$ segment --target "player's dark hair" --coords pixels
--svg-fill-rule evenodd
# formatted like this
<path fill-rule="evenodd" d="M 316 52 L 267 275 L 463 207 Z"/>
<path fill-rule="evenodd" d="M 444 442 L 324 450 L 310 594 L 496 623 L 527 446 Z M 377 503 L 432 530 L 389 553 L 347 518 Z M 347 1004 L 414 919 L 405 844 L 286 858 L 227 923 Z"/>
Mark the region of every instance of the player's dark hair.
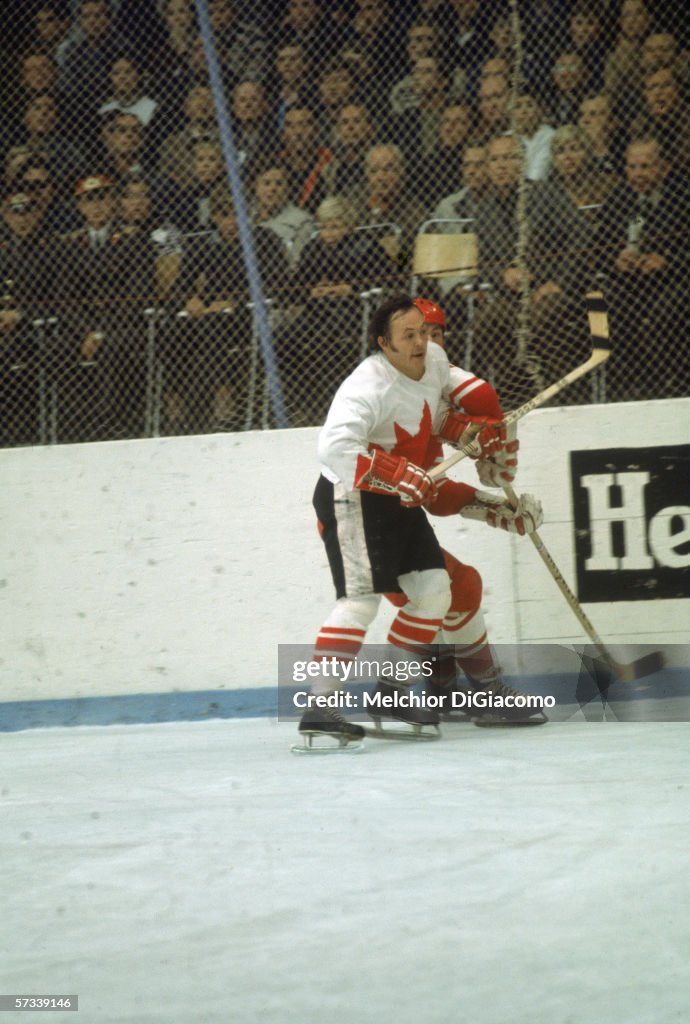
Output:
<path fill-rule="evenodd" d="M 386 342 L 390 342 L 391 332 L 391 321 L 393 316 L 398 313 L 403 313 L 417 308 L 412 298 L 408 294 L 401 293 L 392 296 L 383 302 L 372 315 L 370 322 L 370 348 L 374 351 L 379 350 L 378 338 L 382 337 Z"/>

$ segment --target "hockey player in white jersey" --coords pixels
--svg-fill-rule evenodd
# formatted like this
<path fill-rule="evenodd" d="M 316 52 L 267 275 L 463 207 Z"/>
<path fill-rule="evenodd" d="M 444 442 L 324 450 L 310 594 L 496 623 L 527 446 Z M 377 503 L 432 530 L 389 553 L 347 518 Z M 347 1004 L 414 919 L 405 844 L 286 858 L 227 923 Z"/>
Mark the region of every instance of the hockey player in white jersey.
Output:
<path fill-rule="evenodd" d="M 414 666 L 424 659 L 445 625 L 458 625 L 446 560 L 422 506 L 433 507 L 442 497 L 446 484 L 435 485 L 426 472 L 440 456 L 440 438 L 458 442 L 475 410 L 472 397 L 489 385 L 457 367 L 450 366 L 442 348 L 428 344 L 422 315 L 409 296 L 398 296 L 385 302 L 372 317 L 371 330 L 376 349 L 339 387 L 318 440 L 322 470 L 313 498 L 336 589 L 337 602 L 317 636 L 314 660 L 356 658 L 384 592 L 402 594 L 404 602 L 389 629 L 390 661 L 415 677 Z M 314 706 L 305 711 L 298 730 L 308 737 L 321 733 L 337 737 L 342 744 L 361 738 L 365 731 L 331 707 Z M 508 442 L 499 417 L 485 417 L 476 438 L 486 471 L 500 472 L 501 461 L 509 461 Z M 516 521 L 516 512 L 504 502 L 469 487 L 467 507 L 471 517 L 498 524 Z M 405 721 L 418 730 L 438 726 L 438 711 L 422 706 L 396 706 L 389 711 L 375 712 Z M 404 672 L 379 681 L 376 693 L 388 699 L 410 686 L 397 680 L 406 676 Z M 338 688 L 330 675 L 315 681 L 312 693 L 327 697 Z M 518 509 L 517 518 L 522 524 L 533 513 Z"/>

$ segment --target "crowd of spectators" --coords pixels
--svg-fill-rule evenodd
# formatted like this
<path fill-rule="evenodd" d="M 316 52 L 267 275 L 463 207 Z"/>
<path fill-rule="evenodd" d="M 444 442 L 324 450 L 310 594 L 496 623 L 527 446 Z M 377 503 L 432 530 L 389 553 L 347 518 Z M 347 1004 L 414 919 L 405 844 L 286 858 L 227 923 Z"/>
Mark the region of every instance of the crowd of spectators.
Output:
<path fill-rule="evenodd" d="M 690 65 L 682 0 L 518 0 L 519 40 L 507 0 L 207 0 L 239 170 L 258 273 L 270 303 L 276 366 L 293 423 L 316 422 L 336 385 L 358 359 L 365 306 L 359 295 L 410 286 L 416 237 L 426 220 L 476 235 L 479 265 L 470 306 L 466 276 L 416 280 L 417 289 L 444 304 L 451 321 L 451 354 L 492 379 L 511 406 L 580 354 L 583 295 L 595 283 L 607 292 L 617 346 L 607 383 L 609 399 L 687 394 L 687 360 L 678 359 L 687 311 L 690 140 Z M 0 444 L 37 440 L 36 375 L 59 390 L 60 440 L 136 435 L 143 430 L 152 330 L 162 371 L 159 383 L 164 430 L 240 429 L 249 423 L 247 403 L 261 392 L 245 259 L 194 0 L 5 0 L 0 138 L 3 184 L 0 235 Z"/>

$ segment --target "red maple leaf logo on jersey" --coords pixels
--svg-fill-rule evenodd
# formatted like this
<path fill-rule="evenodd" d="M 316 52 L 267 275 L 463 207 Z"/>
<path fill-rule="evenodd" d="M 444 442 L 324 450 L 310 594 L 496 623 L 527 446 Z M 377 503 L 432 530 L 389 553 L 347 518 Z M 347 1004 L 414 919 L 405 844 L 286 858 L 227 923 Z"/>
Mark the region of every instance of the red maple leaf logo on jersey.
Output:
<path fill-rule="evenodd" d="M 396 439 L 396 443 L 392 450 L 392 454 L 403 456 L 411 462 L 423 468 L 427 468 L 429 443 L 432 437 L 432 419 L 430 407 L 425 400 L 417 434 L 411 434 L 396 422 L 394 422 L 394 428 Z"/>

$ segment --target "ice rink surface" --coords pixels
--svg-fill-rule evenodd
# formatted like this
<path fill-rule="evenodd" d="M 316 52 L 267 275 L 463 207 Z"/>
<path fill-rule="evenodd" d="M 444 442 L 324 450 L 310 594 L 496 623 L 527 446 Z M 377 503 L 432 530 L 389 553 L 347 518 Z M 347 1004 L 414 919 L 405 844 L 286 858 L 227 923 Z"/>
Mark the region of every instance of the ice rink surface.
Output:
<path fill-rule="evenodd" d="M 135 726 L 36 730 L 0 736 L 2 938 L 0 942 L 0 992 L 79 994 L 79 1014 L 59 1016 L 65 1022 L 216 1024 L 679 1024 L 690 1021 L 690 940 L 688 724 L 680 722 L 569 722 L 507 731 L 449 724 L 440 742 L 418 745 L 368 740 L 363 754 L 303 757 L 290 754 L 295 724 L 256 719 Z M 35 1019 L 31 1014 L 1 1013 L 0 1023 Z"/>

